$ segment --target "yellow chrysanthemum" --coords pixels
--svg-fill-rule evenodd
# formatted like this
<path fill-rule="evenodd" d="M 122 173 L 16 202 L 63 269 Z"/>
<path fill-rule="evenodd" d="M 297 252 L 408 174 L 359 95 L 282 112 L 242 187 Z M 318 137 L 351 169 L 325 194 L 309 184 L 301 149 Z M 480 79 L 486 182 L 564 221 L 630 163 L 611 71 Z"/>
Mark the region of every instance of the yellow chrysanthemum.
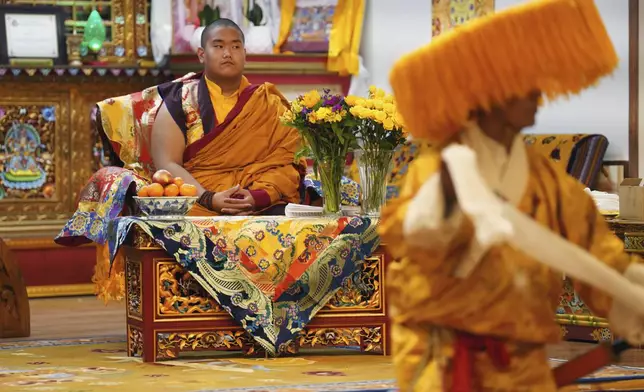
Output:
<path fill-rule="evenodd" d="M 395 106 L 391 103 L 384 103 L 383 106 L 383 110 L 388 114 L 392 115 L 394 114 L 396 110 Z"/>
<path fill-rule="evenodd" d="M 332 113 L 331 109 L 327 107 L 320 107 L 316 112 L 316 117 L 321 121 L 326 121 L 326 120 Z"/>
<path fill-rule="evenodd" d="M 385 118 L 382 123 L 384 129 L 388 131 L 390 131 L 394 129 L 394 124 L 393 120 L 389 118 Z"/>
<path fill-rule="evenodd" d="M 312 90 L 304 95 L 302 99 L 302 104 L 305 106 L 310 109 L 312 108 L 320 101 L 321 97 L 318 91 L 316 90 Z"/>
<path fill-rule="evenodd" d="M 386 113 L 382 111 L 376 110 L 374 114 L 375 120 L 381 123 L 387 118 L 387 114 Z"/>
<path fill-rule="evenodd" d="M 293 121 L 294 118 L 293 113 L 291 110 L 286 110 L 279 119 L 284 122 L 289 122 Z"/>
<path fill-rule="evenodd" d="M 371 100 L 372 107 L 375 109 L 380 110 L 383 108 L 383 101 L 379 99 L 375 99 Z"/>
<path fill-rule="evenodd" d="M 316 123 L 318 122 L 318 118 L 317 117 L 316 112 L 310 112 L 307 116 L 307 120 L 311 123 Z"/>
<path fill-rule="evenodd" d="M 301 112 L 302 108 L 302 104 L 300 100 L 296 100 L 292 102 L 291 107 L 293 113 L 297 113 Z"/>
<path fill-rule="evenodd" d="M 354 106 L 356 105 L 358 100 L 362 98 L 360 98 L 356 96 L 350 95 L 346 97 L 345 98 L 345 102 L 346 102 L 348 106 Z"/>

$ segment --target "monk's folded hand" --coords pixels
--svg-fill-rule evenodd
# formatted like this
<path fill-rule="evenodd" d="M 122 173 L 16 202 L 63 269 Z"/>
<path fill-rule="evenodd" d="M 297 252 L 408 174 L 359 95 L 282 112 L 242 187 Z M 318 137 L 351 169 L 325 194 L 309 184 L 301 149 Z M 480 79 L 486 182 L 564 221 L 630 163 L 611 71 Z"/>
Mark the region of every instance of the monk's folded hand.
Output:
<path fill-rule="evenodd" d="M 212 206 L 214 211 L 226 215 L 238 215 L 252 211 L 254 204 L 252 197 L 248 191 L 244 189 L 240 189 L 239 185 L 236 186 L 224 191 L 215 193 L 212 198 Z M 244 198 L 239 198 L 235 195 L 241 193 Z"/>

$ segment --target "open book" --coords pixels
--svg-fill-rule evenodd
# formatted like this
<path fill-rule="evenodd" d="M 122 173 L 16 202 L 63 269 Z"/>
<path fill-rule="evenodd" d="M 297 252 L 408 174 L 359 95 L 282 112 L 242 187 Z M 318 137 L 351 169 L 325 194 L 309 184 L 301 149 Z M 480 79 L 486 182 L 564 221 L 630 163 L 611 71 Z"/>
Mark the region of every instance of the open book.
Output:
<path fill-rule="evenodd" d="M 285 207 L 285 213 L 287 217 L 320 217 L 324 215 L 322 207 L 290 203 Z M 341 208 L 343 215 L 348 216 L 354 216 L 360 214 L 360 207 L 356 206 L 342 206 Z"/>

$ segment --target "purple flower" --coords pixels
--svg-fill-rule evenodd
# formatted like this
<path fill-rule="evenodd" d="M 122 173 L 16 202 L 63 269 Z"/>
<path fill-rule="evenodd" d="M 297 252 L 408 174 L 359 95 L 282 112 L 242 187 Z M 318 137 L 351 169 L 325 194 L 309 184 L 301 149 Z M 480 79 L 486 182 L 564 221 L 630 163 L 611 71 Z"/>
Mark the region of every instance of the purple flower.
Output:
<path fill-rule="evenodd" d="M 337 96 L 332 96 L 328 98 L 325 99 L 324 104 L 326 106 L 333 106 L 340 105 L 342 97 L 341 99 L 341 97 L 336 95 Z"/>
<path fill-rule="evenodd" d="M 4 109 L 2 108 L 0 108 L 0 118 L 4 117 L 5 113 L 6 113 Z"/>

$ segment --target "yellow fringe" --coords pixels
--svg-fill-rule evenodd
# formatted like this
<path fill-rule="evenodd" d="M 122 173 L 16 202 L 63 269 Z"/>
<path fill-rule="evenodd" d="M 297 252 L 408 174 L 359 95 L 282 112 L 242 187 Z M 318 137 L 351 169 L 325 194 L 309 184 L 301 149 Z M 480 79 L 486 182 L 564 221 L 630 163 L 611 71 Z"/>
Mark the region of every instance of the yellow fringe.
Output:
<path fill-rule="evenodd" d="M 97 244 L 97 261 L 94 275 L 91 280 L 95 285 L 95 293 L 99 299 L 103 300 L 105 304 L 110 301 L 122 301 L 125 297 L 125 285 L 124 258 L 118 253 L 113 264 L 111 273 L 110 275 L 109 254 L 109 250 L 107 245 L 103 245 Z"/>
<path fill-rule="evenodd" d="M 405 56 L 394 65 L 390 77 L 399 110 L 412 136 L 440 144 L 453 137 L 467 119 L 471 110 L 478 108 L 489 109 L 492 105 L 539 90 L 550 100 L 578 93 L 612 72 L 618 64 L 618 58 L 593 0 L 541 0 L 534 1 L 474 20 L 434 38 L 430 44 Z"/>

